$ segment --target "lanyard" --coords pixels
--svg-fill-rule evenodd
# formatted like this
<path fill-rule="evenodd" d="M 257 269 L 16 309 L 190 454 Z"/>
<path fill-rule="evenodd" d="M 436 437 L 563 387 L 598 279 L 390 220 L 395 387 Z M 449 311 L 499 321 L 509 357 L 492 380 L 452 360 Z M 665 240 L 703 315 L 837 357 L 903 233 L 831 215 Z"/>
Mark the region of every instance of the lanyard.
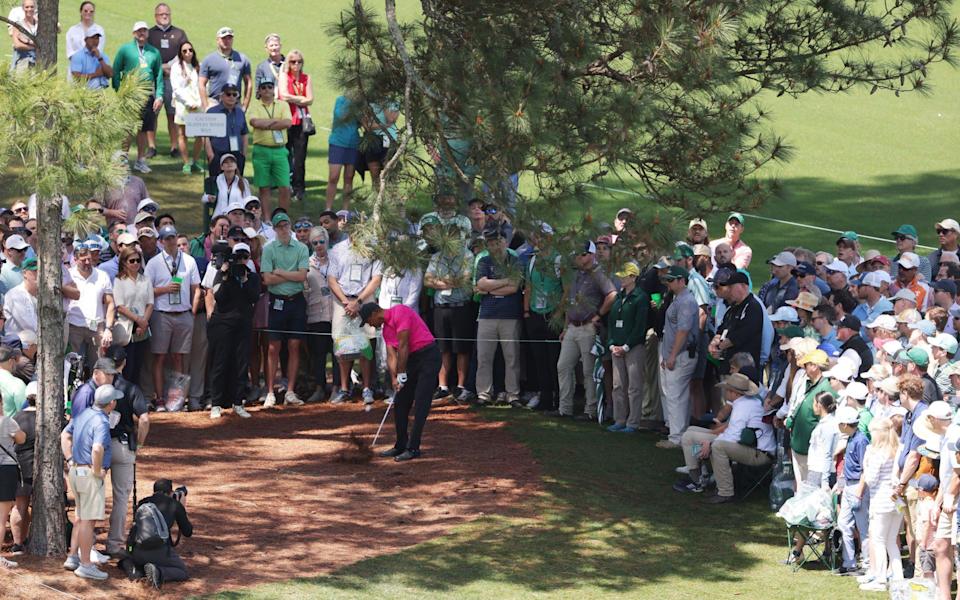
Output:
<path fill-rule="evenodd" d="M 173 265 L 169 267 L 171 277 L 174 277 L 177 273 L 179 269 L 180 261 L 180 251 L 178 250 L 176 255 L 176 259 L 174 261 L 174 257 L 170 256 L 171 265 Z"/>
<path fill-rule="evenodd" d="M 270 119 L 274 119 L 274 114 L 276 110 L 276 103 L 271 103 L 270 107 L 273 109 L 268 111 L 267 106 L 268 105 L 263 105 L 264 110 L 268 115 Z"/>
<path fill-rule="evenodd" d="M 146 63 L 145 56 L 145 47 L 141 47 L 137 44 L 137 52 L 138 50 L 140 64 L 144 64 Z"/>

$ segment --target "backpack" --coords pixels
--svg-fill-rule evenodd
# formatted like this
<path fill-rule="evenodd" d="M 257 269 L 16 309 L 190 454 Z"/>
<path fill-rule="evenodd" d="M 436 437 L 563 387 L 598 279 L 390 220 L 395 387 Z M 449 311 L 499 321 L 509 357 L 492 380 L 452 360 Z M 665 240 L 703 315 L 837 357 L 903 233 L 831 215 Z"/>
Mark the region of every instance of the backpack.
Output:
<path fill-rule="evenodd" d="M 159 508 L 153 502 L 145 502 L 136 508 L 129 538 L 130 545 L 147 550 L 159 549 L 169 544 L 170 540 L 170 532 L 165 520 Z"/>

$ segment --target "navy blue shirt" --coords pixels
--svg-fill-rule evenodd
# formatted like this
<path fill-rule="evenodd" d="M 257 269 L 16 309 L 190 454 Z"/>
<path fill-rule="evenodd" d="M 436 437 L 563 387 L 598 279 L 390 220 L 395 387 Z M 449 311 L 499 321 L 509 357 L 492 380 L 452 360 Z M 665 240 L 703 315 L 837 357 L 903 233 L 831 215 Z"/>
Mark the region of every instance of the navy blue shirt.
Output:
<path fill-rule="evenodd" d="M 848 481 L 857 481 L 861 478 L 863 467 L 863 460 L 866 449 L 870 442 L 867 438 L 858 428 L 850 437 L 847 443 L 844 459 L 843 478 Z"/>
<path fill-rule="evenodd" d="M 93 405 L 95 391 L 97 386 L 92 379 L 80 386 L 74 394 L 71 405 L 71 419 L 75 419 Z"/>
<path fill-rule="evenodd" d="M 207 114 L 226 114 L 226 137 L 210 137 L 210 142 L 214 152 L 220 154 L 230 152 L 237 154 L 243 154 L 243 143 L 241 138 L 249 133 L 246 119 L 244 111 L 238 103 L 232 111 L 228 111 L 222 104 L 217 104 L 211 107 L 207 110 Z M 231 137 L 236 138 L 236 150 L 231 151 Z"/>
<path fill-rule="evenodd" d="M 901 438 L 902 448 L 898 458 L 898 467 L 902 470 L 905 464 L 906 457 L 910 452 L 915 451 L 924 443 L 924 440 L 914 434 L 913 425 L 916 421 L 925 411 L 928 407 L 927 403 L 921 402 L 915 406 L 914 410 L 906 415 L 903 422 Z"/>
<path fill-rule="evenodd" d="M 519 291 L 522 287 L 522 282 L 518 282 L 518 292 L 505 296 L 496 296 L 489 294 L 482 294 L 478 319 L 521 319 L 523 311 L 522 306 L 522 296 Z M 507 276 L 507 269 L 503 267 L 508 266 L 511 275 L 515 272 L 518 276 L 523 273 L 518 258 L 507 252 L 503 264 L 499 264 L 490 255 L 482 257 L 478 263 L 476 277 L 477 281 L 485 277 L 489 279 L 500 279 Z"/>

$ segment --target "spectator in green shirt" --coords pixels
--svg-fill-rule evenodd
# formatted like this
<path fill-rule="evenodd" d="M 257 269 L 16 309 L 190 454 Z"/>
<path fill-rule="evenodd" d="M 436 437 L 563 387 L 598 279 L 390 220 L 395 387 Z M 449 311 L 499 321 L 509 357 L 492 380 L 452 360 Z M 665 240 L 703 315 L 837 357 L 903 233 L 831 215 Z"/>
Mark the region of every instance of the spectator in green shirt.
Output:
<path fill-rule="evenodd" d="M 137 135 L 138 154 L 133 169 L 148 174 L 151 170 L 145 161 L 156 154 L 156 147 L 147 148 L 148 140 L 148 133 L 156 130 L 157 113 L 163 105 L 164 84 L 163 79 L 163 63 L 159 50 L 147 43 L 149 28 L 145 22 L 139 21 L 132 26 L 134 39 L 120 47 L 114 59 L 112 85 L 115 90 L 119 88 L 122 80 L 130 73 L 137 72 L 144 81 L 149 83 L 150 94 L 142 113 L 142 126 Z M 130 146 L 128 142 L 124 150 Z"/>
<path fill-rule="evenodd" d="M 786 420 L 785 425 L 790 432 L 791 449 L 795 476 L 797 481 L 805 481 L 807 474 L 807 457 L 812 433 L 820 419 L 814 414 L 813 405 L 818 394 L 825 391 L 837 396 L 827 378 L 823 376 L 823 370 L 830 364 L 826 353 L 822 350 L 817 349 L 801 357 L 797 362 L 798 366 L 803 368 L 807 379 L 802 400 L 798 400 L 795 409 L 792 405 L 790 413 Z"/>
<path fill-rule="evenodd" d="M 299 363 L 300 345 L 307 327 L 306 304 L 304 292 L 309 264 L 309 249 L 292 236 L 289 215 L 281 212 L 273 217 L 272 222 L 277 238 L 264 247 L 261 260 L 262 279 L 269 292 L 269 306 L 268 327 L 271 331 L 269 340 L 266 379 L 267 394 L 264 403 L 265 408 L 277 404 L 273 389 L 274 377 L 279 366 L 281 345 L 285 340 L 288 344 L 287 370 L 288 384 L 285 400 L 286 404 L 298 405 L 303 403 L 295 393 Z"/>
<path fill-rule="evenodd" d="M 633 433 L 639 429 L 643 396 L 643 379 L 644 347 L 647 329 L 647 317 L 650 301 L 649 296 L 636 284 L 641 271 L 635 262 L 626 262 L 616 274 L 621 281 L 622 286 L 615 299 L 607 319 L 608 345 L 612 357 L 614 422 L 607 430 L 616 432 Z"/>
<path fill-rule="evenodd" d="M 533 374 L 535 395 L 528 400 L 527 407 L 535 410 L 552 411 L 558 409 L 558 382 L 557 367 L 560 346 L 557 328 L 551 326 L 551 320 L 563 296 L 561 276 L 561 258 L 553 247 L 554 230 L 548 223 L 540 222 L 539 228 L 530 232 L 528 238 L 533 249 L 526 268 L 527 277 L 524 293 L 524 327 L 534 368 L 528 370 L 528 375 Z"/>

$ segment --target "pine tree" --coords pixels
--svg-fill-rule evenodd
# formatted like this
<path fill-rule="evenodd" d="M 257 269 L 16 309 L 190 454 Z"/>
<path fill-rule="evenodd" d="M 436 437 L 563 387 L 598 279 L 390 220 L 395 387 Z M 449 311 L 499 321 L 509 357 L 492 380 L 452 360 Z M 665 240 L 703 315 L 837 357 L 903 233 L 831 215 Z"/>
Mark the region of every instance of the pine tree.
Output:
<path fill-rule="evenodd" d="M 416 193 L 463 185 L 468 179 L 489 186 L 492 199 L 505 202 L 502 182 L 517 171 L 534 180 L 536 192 L 518 197 L 517 221 L 578 210 L 586 217 L 574 230 L 593 228 L 584 185 L 609 175 L 640 182 L 650 205 L 661 209 L 658 220 L 642 224 L 632 235 L 653 248 L 671 238 L 670 225 L 684 218 L 740 208 L 755 208 L 776 193 L 776 182 L 762 175 L 764 166 L 791 158 L 791 148 L 770 128 L 762 97 L 843 92 L 860 87 L 875 91 L 929 93 L 928 69 L 939 62 L 954 65 L 958 31 L 946 0 L 734 0 L 678 3 L 672 0 L 526 0 L 518 3 L 493 0 L 421 0 L 422 16 L 409 23 L 397 22 L 395 0 L 384 0 L 385 20 L 357 1 L 329 29 L 340 38 L 341 51 L 332 68 L 338 82 L 363 113 L 368 102 L 399 101 L 404 117 L 399 141 L 404 150 L 388 174 L 377 197 L 378 207 L 400 207 Z"/>

